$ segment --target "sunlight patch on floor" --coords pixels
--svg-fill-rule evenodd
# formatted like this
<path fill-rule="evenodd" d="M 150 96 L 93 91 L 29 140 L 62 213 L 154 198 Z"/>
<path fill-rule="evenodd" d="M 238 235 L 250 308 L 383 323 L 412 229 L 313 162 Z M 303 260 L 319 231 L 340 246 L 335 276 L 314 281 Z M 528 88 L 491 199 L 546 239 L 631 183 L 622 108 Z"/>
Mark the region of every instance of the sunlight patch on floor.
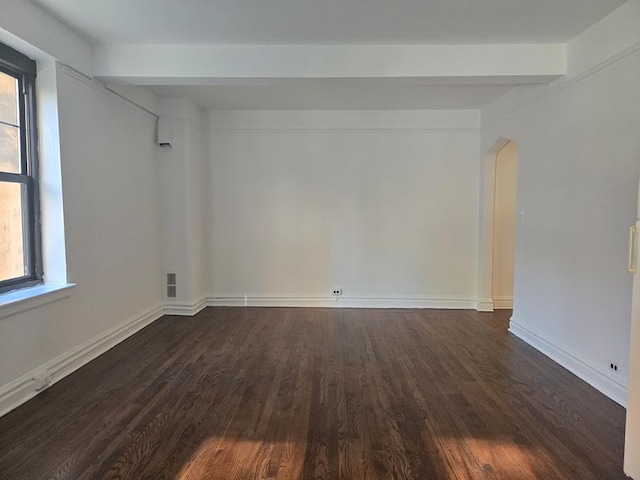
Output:
<path fill-rule="evenodd" d="M 306 447 L 304 443 L 289 441 L 268 442 L 261 439 L 241 438 L 226 438 L 210 437 L 202 442 L 199 448 L 193 453 L 188 461 L 177 475 L 174 480 L 199 480 L 207 478 L 223 479 L 246 478 L 267 478 L 298 479 L 302 477 Z"/>
<path fill-rule="evenodd" d="M 222 480 L 238 478 L 260 478 L 301 479 L 303 474 L 306 451 L 306 442 L 285 441 L 271 442 L 250 438 L 229 438 L 211 437 L 203 441 L 177 475 L 174 480 L 199 480 L 210 478 Z M 525 479 L 537 479 L 544 468 L 553 467 L 553 462 L 543 449 L 531 446 L 521 445 L 509 440 L 466 437 L 467 438 L 438 438 L 439 454 L 451 480 L 458 479 L 474 478 L 483 473 L 490 476 L 494 473 L 504 478 Z M 374 465 L 367 465 L 364 470 L 370 469 L 375 470 Z"/>
<path fill-rule="evenodd" d="M 553 464 L 546 452 L 542 449 L 534 446 L 522 445 L 510 440 L 500 439 L 468 438 L 451 438 L 440 440 L 442 455 L 452 473 L 456 474 L 455 478 L 465 478 L 465 474 L 477 474 L 478 470 L 488 473 L 497 472 L 502 477 L 517 479 L 537 479 L 541 470 L 539 467 L 541 463 Z"/>

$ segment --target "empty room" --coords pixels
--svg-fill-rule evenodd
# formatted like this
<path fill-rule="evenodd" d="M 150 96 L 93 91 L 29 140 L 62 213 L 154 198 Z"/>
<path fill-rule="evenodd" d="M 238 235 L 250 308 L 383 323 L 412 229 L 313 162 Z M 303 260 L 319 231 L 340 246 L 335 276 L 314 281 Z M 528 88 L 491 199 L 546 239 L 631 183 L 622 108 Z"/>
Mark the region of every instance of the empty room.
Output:
<path fill-rule="evenodd" d="M 640 480 L 640 0 L 322 0 L 109 0 L 0 0 L 0 480 L 237 480 L 260 479 L 289 480 Z"/>

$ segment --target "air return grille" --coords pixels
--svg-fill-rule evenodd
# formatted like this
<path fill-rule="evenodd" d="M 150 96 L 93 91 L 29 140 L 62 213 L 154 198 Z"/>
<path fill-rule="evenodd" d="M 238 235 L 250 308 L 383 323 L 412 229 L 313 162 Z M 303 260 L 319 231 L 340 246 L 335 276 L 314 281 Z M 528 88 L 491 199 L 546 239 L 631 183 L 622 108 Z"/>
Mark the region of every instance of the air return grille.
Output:
<path fill-rule="evenodd" d="M 167 273 L 166 277 L 167 291 L 167 297 L 170 298 L 175 298 L 177 295 L 177 291 L 176 274 L 174 273 Z"/>

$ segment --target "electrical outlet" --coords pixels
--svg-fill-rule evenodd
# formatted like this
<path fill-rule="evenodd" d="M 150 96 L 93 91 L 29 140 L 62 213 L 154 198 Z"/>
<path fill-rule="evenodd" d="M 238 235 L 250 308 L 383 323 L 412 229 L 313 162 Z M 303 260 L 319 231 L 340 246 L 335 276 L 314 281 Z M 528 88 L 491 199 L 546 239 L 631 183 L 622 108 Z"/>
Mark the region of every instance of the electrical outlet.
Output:
<path fill-rule="evenodd" d="M 338 296 L 342 296 L 343 292 L 342 288 L 334 288 L 332 291 L 332 295 L 338 297 Z"/>
<path fill-rule="evenodd" d="M 611 372 L 618 374 L 619 372 L 618 364 L 614 362 L 610 362 L 609 367 Z"/>

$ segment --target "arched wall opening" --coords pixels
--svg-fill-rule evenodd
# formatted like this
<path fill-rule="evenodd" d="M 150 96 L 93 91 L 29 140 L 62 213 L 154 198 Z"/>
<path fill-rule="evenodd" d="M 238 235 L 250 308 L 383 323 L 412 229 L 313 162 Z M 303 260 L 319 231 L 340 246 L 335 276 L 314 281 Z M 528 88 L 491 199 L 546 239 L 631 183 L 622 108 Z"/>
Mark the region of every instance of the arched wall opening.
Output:
<path fill-rule="evenodd" d="M 510 141 L 496 154 L 494 200 L 493 231 L 492 293 L 493 305 L 494 309 L 513 309 L 513 303 L 516 227 L 518 146 L 515 141 Z"/>
<path fill-rule="evenodd" d="M 517 176 L 518 144 L 513 140 L 501 137 L 494 143 L 485 156 L 482 208 L 480 256 L 478 278 L 478 311 L 492 311 L 496 309 L 511 309 L 513 305 L 513 296 L 515 253 L 515 230 L 517 210 Z"/>

